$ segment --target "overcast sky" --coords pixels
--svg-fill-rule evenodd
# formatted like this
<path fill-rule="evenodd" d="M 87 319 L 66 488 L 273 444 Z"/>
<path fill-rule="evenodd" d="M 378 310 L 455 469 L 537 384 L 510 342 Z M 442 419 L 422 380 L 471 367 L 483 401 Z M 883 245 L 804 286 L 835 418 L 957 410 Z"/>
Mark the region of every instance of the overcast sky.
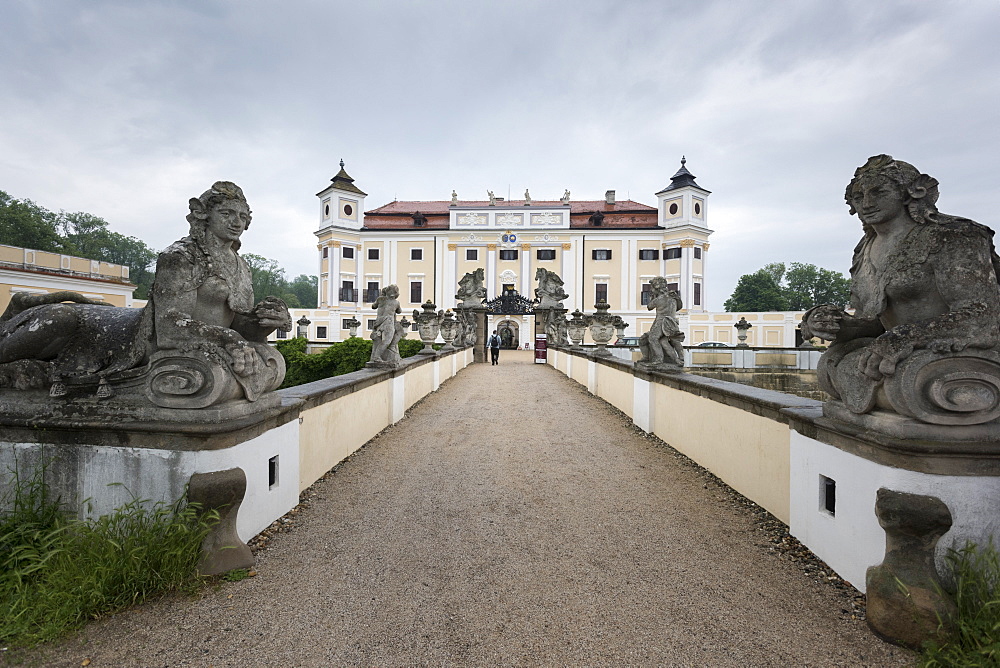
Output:
<path fill-rule="evenodd" d="M 897 2 L 883 0 L 565 1 L 206 1 L 1 0 L 0 10 L 0 189 L 54 210 L 84 211 L 105 217 L 114 230 L 139 237 L 158 250 L 186 234 L 187 200 L 220 179 L 241 184 L 255 213 L 243 250 L 279 260 L 290 276 L 317 271 L 318 192 L 328 184 L 342 157 L 372 209 L 393 200 L 447 199 L 454 188 L 462 199 L 484 198 L 487 190 L 556 200 L 567 187 L 575 199 L 601 199 L 606 189 L 650 205 L 686 154 L 688 167 L 708 191 L 711 237 L 706 290 L 709 308 L 720 309 L 740 276 L 773 261 L 802 261 L 845 272 L 861 228 L 842 202 L 845 184 L 870 155 L 889 152 L 941 181 L 940 209 L 996 227 L 1000 190 L 1000 1 L 988 0 Z"/>

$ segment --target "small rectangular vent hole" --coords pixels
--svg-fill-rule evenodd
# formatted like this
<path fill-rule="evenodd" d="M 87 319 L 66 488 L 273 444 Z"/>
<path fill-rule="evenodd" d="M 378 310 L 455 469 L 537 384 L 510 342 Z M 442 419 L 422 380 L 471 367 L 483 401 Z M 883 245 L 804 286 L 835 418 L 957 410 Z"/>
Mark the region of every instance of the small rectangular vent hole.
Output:
<path fill-rule="evenodd" d="M 836 481 L 830 478 L 820 475 L 820 508 L 834 517 L 836 513 Z"/>
<path fill-rule="evenodd" d="M 278 483 L 278 473 L 279 461 L 278 463 L 279 456 L 275 455 L 268 460 L 268 471 L 269 489 L 273 489 Z"/>

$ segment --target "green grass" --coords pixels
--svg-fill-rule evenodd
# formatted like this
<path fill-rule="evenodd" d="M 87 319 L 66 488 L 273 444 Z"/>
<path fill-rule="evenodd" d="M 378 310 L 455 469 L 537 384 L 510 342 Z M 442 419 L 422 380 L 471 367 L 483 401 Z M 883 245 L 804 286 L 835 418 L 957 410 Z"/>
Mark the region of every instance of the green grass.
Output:
<path fill-rule="evenodd" d="M 58 637 L 91 619 L 126 608 L 151 596 L 172 590 L 196 588 L 201 582 L 195 572 L 202 540 L 218 517 L 214 511 L 200 515 L 198 507 L 181 503 L 152 505 L 136 499 L 97 520 L 81 521 L 68 517 L 43 482 L 42 467 L 28 480 L 11 471 L 14 480 L 0 508 L 9 508 L 0 515 L 0 613 L 0 644 L 16 647 L 29 646 Z"/>
<path fill-rule="evenodd" d="M 372 349 L 372 340 L 359 337 L 355 337 L 334 343 L 320 352 L 313 354 L 306 354 L 307 340 L 300 337 L 278 341 L 275 346 L 285 359 L 286 373 L 282 388 L 291 387 L 360 370 L 370 360 Z M 418 339 L 401 339 L 398 346 L 401 358 L 406 358 L 417 354 L 423 347 L 423 343 Z M 444 344 L 434 344 L 434 349 L 440 349 Z"/>
<path fill-rule="evenodd" d="M 238 568 L 227 572 L 221 576 L 221 579 L 227 582 L 238 582 L 250 577 L 250 570 L 246 568 Z"/>
<path fill-rule="evenodd" d="M 995 666 L 1000 665 L 1000 556 L 991 542 L 985 547 L 969 543 L 962 549 L 949 551 L 947 559 L 954 588 L 953 596 L 957 607 L 955 623 L 956 631 L 952 638 L 944 643 L 929 643 L 925 646 L 920 665 L 927 667 L 952 667 Z"/>

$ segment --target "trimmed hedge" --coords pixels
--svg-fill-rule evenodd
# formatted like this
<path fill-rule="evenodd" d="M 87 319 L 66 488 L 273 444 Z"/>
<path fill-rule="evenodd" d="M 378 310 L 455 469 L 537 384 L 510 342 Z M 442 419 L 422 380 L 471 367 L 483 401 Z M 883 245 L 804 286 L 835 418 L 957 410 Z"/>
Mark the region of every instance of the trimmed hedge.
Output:
<path fill-rule="evenodd" d="M 307 339 L 300 337 L 276 342 L 275 346 L 285 359 L 286 367 L 286 374 L 281 388 L 291 387 L 330 377 L 358 371 L 371 359 L 372 340 L 355 337 L 334 343 L 320 353 L 306 354 Z M 400 355 L 404 358 L 414 355 L 424 347 L 420 340 L 404 339 L 399 342 Z"/>

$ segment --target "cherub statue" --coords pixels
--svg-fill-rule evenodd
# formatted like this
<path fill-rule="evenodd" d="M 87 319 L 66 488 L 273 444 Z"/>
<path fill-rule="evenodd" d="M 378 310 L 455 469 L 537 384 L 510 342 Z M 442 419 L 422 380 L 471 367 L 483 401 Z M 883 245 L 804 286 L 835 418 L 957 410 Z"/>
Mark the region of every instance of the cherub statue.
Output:
<path fill-rule="evenodd" d="M 559 200 L 564 204 L 569 204 L 570 200 L 570 190 L 566 189 L 561 199 Z"/>
<path fill-rule="evenodd" d="M 396 319 L 396 314 L 402 312 L 398 299 L 399 295 L 399 287 L 393 284 L 382 288 L 379 296 L 373 306 L 376 310 L 376 318 L 371 336 L 373 344 L 371 356 L 368 366 L 373 367 L 394 367 L 399 365 L 401 359 L 397 344 L 405 335 L 405 328 Z"/>
<path fill-rule="evenodd" d="M 676 367 L 684 367 L 684 352 L 682 343 L 685 337 L 679 326 L 677 313 L 683 306 L 682 301 L 677 291 L 670 290 L 666 279 L 658 276 L 650 279 L 651 298 L 647 306 L 648 310 L 656 310 L 656 315 L 649 331 L 640 337 L 639 346 L 643 356 L 640 365 L 655 367 L 666 365 Z"/>

